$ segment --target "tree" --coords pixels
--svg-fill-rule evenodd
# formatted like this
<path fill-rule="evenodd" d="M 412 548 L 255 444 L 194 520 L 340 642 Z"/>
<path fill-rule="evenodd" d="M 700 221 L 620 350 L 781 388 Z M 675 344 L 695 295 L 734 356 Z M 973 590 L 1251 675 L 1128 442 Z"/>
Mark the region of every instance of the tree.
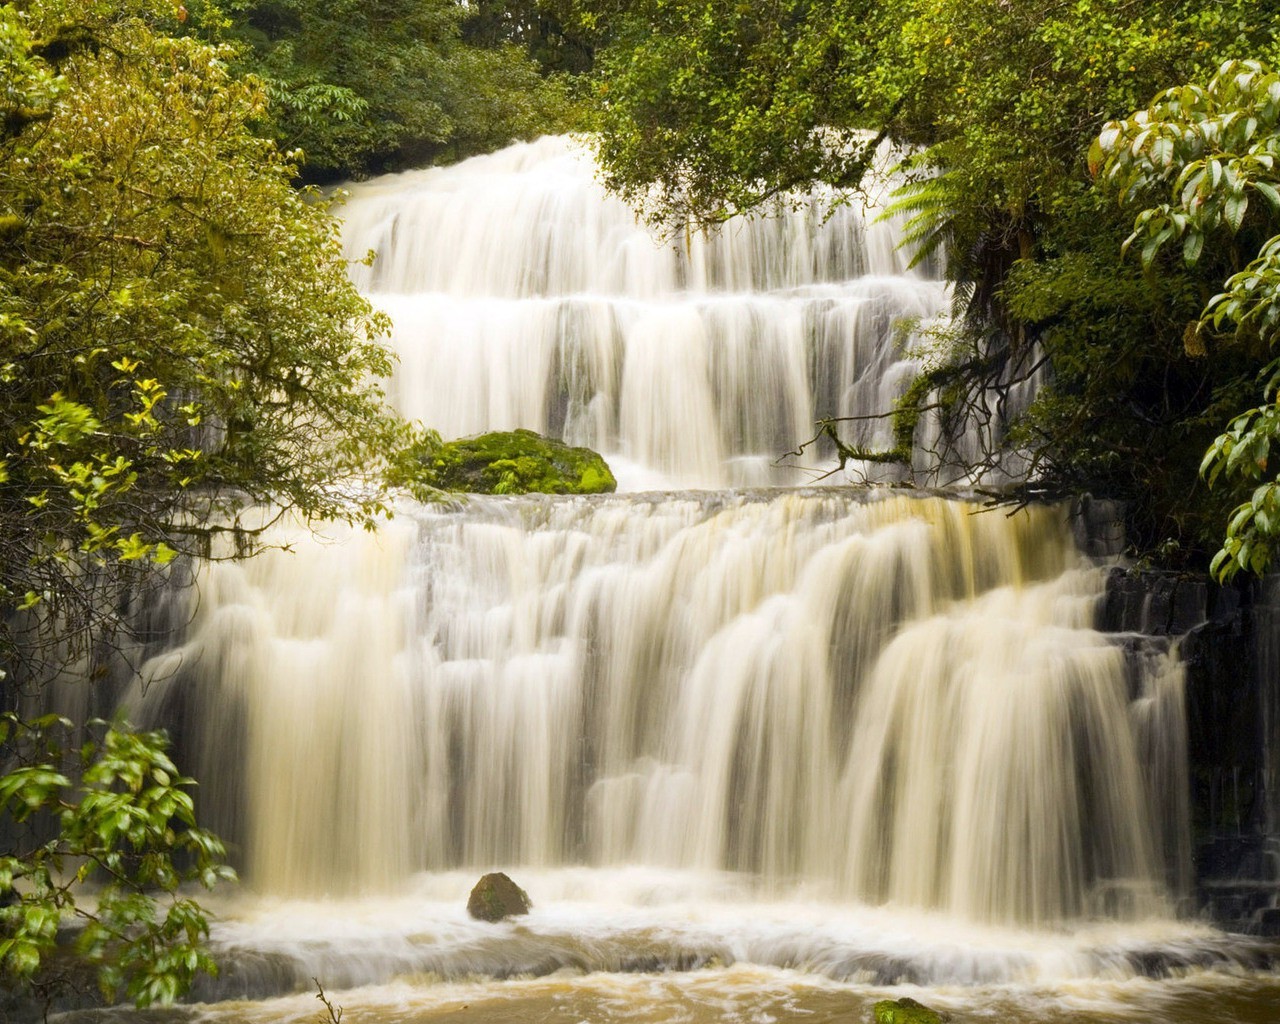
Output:
<path fill-rule="evenodd" d="M 28 94 L 10 105 L 0 146 L 0 368 L 6 398 L 0 409 L 0 589 L 0 599 L 22 608 L 41 604 L 64 642 L 70 628 L 98 634 L 118 604 L 90 583 L 129 585 L 178 554 L 208 554 L 212 534 L 231 533 L 246 550 L 255 534 L 244 509 L 263 504 L 307 519 L 348 518 L 370 523 L 385 508 L 376 470 L 409 434 L 385 406 L 378 381 L 392 368 L 380 338 L 387 324 L 349 284 L 335 224 L 317 197 L 292 190 L 293 167 L 272 145 L 247 131 L 266 101 L 259 85 L 230 77 L 227 50 L 157 32 L 152 23 L 175 9 L 160 0 L 85 5 L 42 0 L 4 8 L 3 24 L 12 57 L 30 69 Z M 0 636 L 12 649 L 11 625 Z"/>
<path fill-rule="evenodd" d="M 81 748 L 76 782 L 63 769 L 72 722 L 49 716 L 29 723 L 7 713 L 0 717 L 0 741 L 21 749 L 24 763 L 0 777 L 0 807 L 18 826 L 33 825 L 42 814 L 57 823 L 51 837 L 34 827 L 21 833 L 0 860 L 0 973 L 11 983 L 31 987 L 47 1008 L 77 968 L 57 961 L 64 913 L 79 921 L 74 950 L 93 969 L 100 992 L 110 1001 L 123 993 L 140 1006 L 172 1001 L 201 973 L 217 969 L 201 945 L 208 934 L 207 918 L 198 904 L 179 892 L 183 882 L 198 882 L 207 887 L 234 875 L 222 863 L 225 851 L 217 838 L 197 827 L 189 779 L 181 776 L 165 751 L 167 741 L 158 733 L 137 734 L 110 727 Z M 95 874 L 100 881 L 91 906 L 76 897 L 79 886 Z"/>
<path fill-rule="evenodd" d="M 472 45 L 462 37 L 463 18 L 472 10 L 454 0 L 219 0 L 228 15 L 227 36 L 243 45 L 238 66 L 261 77 L 271 100 L 263 126 L 286 150 L 301 150 L 305 173 L 313 180 L 357 177 L 445 158 L 457 159 L 566 127 L 572 107 L 560 81 L 543 79 L 536 64 L 511 40 L 495 34 L 486 47 Z"/>
<path fill-rule="evenodd" d="M 229 554 L 246 555 L 262 543 L 263 520 L 284 515 L 375 524 L 388 499 L 382 472 L 399 452 L 431 440 L 389 412 L 378 382 L 392 371 L 381 337 L 388 325 L 351 286 L 334 221 L 318 194 L 293 190 L 296 166 L 249 129 L 266 115 L 263 85 L 231 74 L 235 51 L 192 38 L 189 12 L 172 0 L 20 0 L 0 7 L 0 57 L 7 83 L 0 101 L 0 563 L 0 665 L 6 673 L 0 731 L 0 828 L 17 836 L 0 864 L 0 974 L 41 985 L 63 915 L 81 915 L 80 951 L 104 965 L 103 988 L 144 1002 L 173 996 L 207 960 L 197 949 L 205 927 L 198 909 L 181 898 L 161 914 L 155 902 L 193 870 L 206 883 L 217 877 L 217 842 L 197 828 L 185 781 L 164 753 L 162 737 L 109 727 L 75 756 L 59 721 L 27 723 L 13 716 L 21 700 L 75 658 L 93 679 L 130 635 L 129 599 L 139 588 L 165 585 L 165 567 L 178 558 L 207 556 L 220 536 L 232 538 Z M 98 911 L 87 911 L 76 893 L 91 877 L 89 863 L 99 875 Z M 23 831 L 42 814 L 51 831 Z"/>
<path fill-rule="evenodd" d="M 1126 2 L 1083 0 L 910 0 L 891 5 L 845 0 L 821 7 L 790 0 L 764 7 L 705 0 L 617 5 L 611 0 L 579 0 L 579 18 L 611 19 L 616 41 L 598 54 L 603 133 L 599 149 L 610 185 L 668 223 L 715 223 L 736 212 L 755 210 L 816 181 L 857 188 L 881 139 L 898 144 L 905 183 L 895 207 L 910 219 L 914 242 L 942 255 L 956 290 L 955 332 L 925 373 L 946 386 L 906 388 L 904 401 L 1005 422 L 1000 452 L 1017 450 L 1031 466 L 1027 485 L 999 492 L 1009 500 L 1093 491 L 1129 500 L 1129 534 L 1139 551 L 1161 550 L 1197 560 L 1223 512 L 1215 495 L 1190 501 L 1200 454 L 1255 369 L 1243 352 L 1208 361 L 1186 351 L 1182 336 L 1203 305 L 1219 257 L 1145 276 L 1136 264 L 1118 265 L 1116 254 L 1132 219 L 1092 185 L 1083 155 L 1106 119 L 1125 115 L 1167 82 L 1205 75 L 1229 53 L 1265 53 L 1277 38 L 1272 6 L 1247 0 Z M 1039 382 L 1036 401 L 1020 409 L 1018 387 L 1033 377 Z"/>
<path fill-rule="evenodd" d="M 507 43 L 513 43 L 523 48 L 544 73 L 584 74 L 592 68 L 594 48 L 590 39 L 572 30 L 572 13 L 566 0 L 472 0 L 466 6 L 466 15 L 462 25 L 462 36 L 465 41 L 487 49 L 497 48 Z"/>
<path fill-rule="evenodd" d="M 1139 212 L 1125 247 L 1138 246 L 1143 267 L 1152 271 L 1165 247 L 1175 247 L 1187 266 L 1199 263 L 1207 248 L 1227 251 L 1232 266 L 1249 263 L 1228 278 L 1187 332 L 1187 346 L 1207 356 L 1207 336 L 1221 331 L 1224 343 L 1251 351 L 1263 362 L 1256 378 L 1265 402 L 1235 416 L 1205 454 L 1201 469 L 1211 484 L 1220 482 L 1236 494 L 1249 493 L 1231 515 L 1222 546 L 1212 563 L 1212 570 L 1226 580 L 1242 569 L 1261 574 L 1271 565 L 1280 535 L 1280 479 L 1269 457 L 1280 436 L 1280 360 L 1273 352 L 1280 340 L 1280 221 L 1280 75 L 1259 61 L 1224 62 L 1207 86 L 1188 84 L 1159 93 L 1149 106 L 1127 118 L 1108 123 L 1090 150 L 1090 168 L 1117 192 L 1126 206 L 1160 201 Z"/>
<path fill-rule="evenodd" d="M 857 185 L 870 150 L 860 130 L 869 125 L 865 69 L 874 64 L 879 43 L 874 36 L 880 5 L 864 0 L 841 0 L 818 11 L 803 0 L 786 0 L 763 7 L 720 0 L 679 0 L 675 3 L 642 2 L 630 4 L 586 0 L 578 5 L 577 18 L 589 30 L 608 23 L 611 42 L 597 53 L 601 126 L 598 148 L 607 184 L 634 204 L 646 207 L 652 220 L 715 223 L 753 208 L 789 190 L 820 180 L 839 185 Z"/>

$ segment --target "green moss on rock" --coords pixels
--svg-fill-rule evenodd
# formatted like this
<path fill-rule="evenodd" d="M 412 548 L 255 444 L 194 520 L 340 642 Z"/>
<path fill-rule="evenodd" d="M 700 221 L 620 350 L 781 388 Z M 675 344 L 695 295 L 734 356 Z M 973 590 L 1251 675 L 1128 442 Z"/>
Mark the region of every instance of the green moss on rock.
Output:
<path fill-rule="evenodd" d="M 424 466 L 431 485 L 447 491 L 494 494 L 548 493 L 553 494 L 588 494 L 613 492 L 617 482 L 602 457 L 590 449 L 569 446 L 560 441 L 522 429 L 509 432 L 495 432 L 443 443 L 426 457 Z"/>
<path fill-rule="evenodd" d="M 913 999 L 906 997 L 899 1000 L 883 1000 L 874 1004 L 873 1013 L 875 1024 L 942 1024 L 947 1018 Z"/>

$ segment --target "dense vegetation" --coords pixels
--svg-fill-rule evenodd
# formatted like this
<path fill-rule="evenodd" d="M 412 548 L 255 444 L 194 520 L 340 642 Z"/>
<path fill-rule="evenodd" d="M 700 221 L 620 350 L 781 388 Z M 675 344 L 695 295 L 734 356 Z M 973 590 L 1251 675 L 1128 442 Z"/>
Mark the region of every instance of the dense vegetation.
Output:
<path fill-rule="evenodd" d="M 1164 200 L 1140 213 L 1125 247 L 1139 243 L 1143 266 L 1152 270 L 1163 248 L 1172 242 L 1186 265 L 1196 266 L 1207 249 L 1230 254 L 1234 272 L 1207 304 L 1199 322 L 1187 328 L 1186 346 L 1207 357 L 1202 336 L 1217 331 L 1235 347 L 1263 364 L 1257 375 L 1257 394 L 1264 402 L 1237 414 L 1205 455 L 1201 468 L 1211 485 L 1221 478 L 1249 497 L 1232 512 L 1225 540 L 1211 567 L 1225 577 L 1243 569 L 1261 573 L 1271 564 L 1280 532 L 1280 485 L 1268 467 L 1271 444 L 1280 441 L 1280 361 L 1272 352 L 1280 338 L 1280 234 L 1260 240 L 1280 226 L 1280 74 L 1257 61 L 1228 61 L 1205 86 L 1188 85 L 1168 90 L 1131 118 L 1108 124 L 1090 151 L 1091 165 L 1130 202 Z"/>
<path fill-rule="evenodd" d="M 581 0 L 579 21 L 588 26 L 608 23 L 612 40 L 597 53 L 603 103 L 600 152 L 609 182 L 661 220 L 715 222 L 818 180 L 856 188 L 881 138 L 909 147 L 899 208 L 911 213 L 918 242 L 944 250 L 960 313 L 955 342 L 931 369 L 951 385 L 941 393 L 916 388 L 916 398 L 957 408 L 976 403 L 980 384 L 1004 389 L 1035 372 L 1052 380 L 1003 440 L 1030 458 L 1036 480 L 1011 496 L 1059 495 L 1088 490 L 1130 500 L 1130 535 L 1138 549 L 1201 566 L 1218 546 L 1228 511 L 1241 497 L 1221 480 L 1211 492 L 1197 478 L 1202 455 L 1233 416 L 1254 404 L 1260 353 L 1195 327 L 1209 298 L 1269 232 L 1269 211 L 1255 203 L 1231 245 L 1207 244 L 1192 265 L 1168 252 L 1148 264 L 1120 254 L 1137 212 L 1091 181 L 1085 154 L 1104 123 L 1145 107 L 1156 92 L 1186 82 L 1207 82 L 1224 59 L 1275 55 L 1276 5 L 1253 0 L 1120 2 L 1089 0 L 909 0 L 893 4 L 846 0 L 819 7 L 795 0 L 760 7 L 717 0 Z"/>
<path fill-rule="evenodd" d="M 472 11 L 453 0 L 333 0 L 219 0 L 225 18 L 204 19 L 206 33 L 242 44 L 236 67 L 261 77 L 270 100 L 261 126 L 287 150 L 300 150 L 305 176 L 318 181 L 355 177 L 488 151 L 518 139 L 569 128 L 574 111 L 564 80 L 542 73 L 555 56 L 550 44 L 537 45 L 539 27 L 546 21 L 499 20 L 491 4 Z M 543 64 L 530 57 L 530 48 L 544 57 Z"/>
<path fill-rule="evenodd" d="M 408 440 L 408 432 L 385 407 L 377 379 L 390 372 L 390 360 L 378 337 L 386 325 L 349 283 L 335 225 L 322 202 L 291 187 L 295 167 L 247 127 L 265 110 L 262 87 L 229 75 L 229 52 L 191 38 L 169 36 L 144 19 L 174 8 L 158 0 L 92 4 L 45 1 L 3 8 L 3 41 L 12 83 L 0 137 L 0 324 L 5 400 L 0 412 L 2 470 L 0 596 L 22 608 L 40 605 L 65 645 L 70 630 L 99 635 L 116 600 L 103 601 L 94 584 L 127 583 L 178 553 L 206 554 L 215 531 L 249 542 L 255 528 L 237 514 L 248 503 L 269 503 L 307 518 L 354 517 L 369 522 L 384 506 L 373 471 Z"/>

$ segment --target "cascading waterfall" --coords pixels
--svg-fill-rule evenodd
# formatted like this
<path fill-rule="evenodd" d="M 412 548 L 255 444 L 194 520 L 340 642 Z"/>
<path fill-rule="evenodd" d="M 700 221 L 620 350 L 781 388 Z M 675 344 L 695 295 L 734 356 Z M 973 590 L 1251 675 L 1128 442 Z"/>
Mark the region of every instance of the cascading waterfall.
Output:
<path fill-rule="evenodd" d="M 663 244 L 595 183 L 590 159 L 571 141 L 547 138 L 449 168 L 413 172 L 356 186 L 344 212 L 349 255 L 379 254 L 353 271 L 367 295 L 393 315 L 399 367 L 388 388 L 398 408 L 450 437 L 524 426 L 604 451 L 627 494 L 591 497 L 472 498 L 456 506 L 407 506 L 376 536 L 277 528 L 281 549 L 250 561 L 202 566 L 179 643 L 148 661 L 125 699 L 134 720 L 167 725 L 201 789 L 202 816 L 236 848 L 250 892 L 216 934 L 226 949 L 289 962 L 278 992 L 322 973 L 331 985 L 378 984 L 398 975 L 444 978 L 756 963 L 876 984 L 1086 977 L 1231 960 L 1211 932 L 1171 923 L 1188 883 L 1189 841 L 1182 671 L 1175 658 L 1153 654 L 1140 664 L 1092 626 L 1104 579 L 1076 550 L 1065 510 L 1031 507 L 1011 516 L 931 493 L 812 485 L 829 453 L 776 465 L 824 417 L 886 413 L 923 366 L 922 334 L 948 307 L 947 288 L 924 269 L 909 271 L 894 228 L 861 202 L 821 193 L 795 202 L 783 215 Z M 514 931 L 479 931 L 456 910 L 477 873 L 497 867 L 530 882 L 536 913 Z M 865 465 L 822 482 L 965 480 L 965 472 L 922 450 L 910 470 Z M 1060 938 L 1087 921 L 1164 922 L 1132 937 Z M 867 418 L 848 428 L 861 445 L 890 445 L 888 425 Z M 916 438 L 938 438 L 940 425 L 924 421 Z M 305 909 L 326 895 L 342 910 Z"/>
<path fill-rule="evenodd" d="M 779 456 L 813 434 L 818 418 L 887 413 L 922 365 L 901 325 L 929 323 L 946 309 L 948 294 L 943 282 L 906 268 L 910 258 L 897 248 L 897 231 L 861 203 L 815 193 L 776 218 L 732 223 L 713 236 L 697 234 L 664 244 L 638 223 L 635 213 L 597 186 L 587 153 L 563 139 L 549 138 L 450 168 L 414 172 L 355 187 L 345 212 L 348 253 L 354 260 L 372 249 L 381 255 L 369 266 L 355 266 L 356 281 L 393 316 L 400 366 L 390 389 L 397 407 L 450 437 L 520 426 L 598 449 L 622 470 L 623 487 L 719 487 L 801 484 L 814 474 L 775 466 Z M 852 425 L 850 435 L 869 445 L 892 446 L 887 423 Z M 882 467 L 862 466 L 863 475 L 887 474 Z"/>
<path fill-rule="evenodd" d="M 750 872 L 766 890 L 804 878 L 843 898 L 940 908 L 978 920 L 1043 923 L 1108 909 L 1146 915 L 1168 906 L 1161 846 L 1147 809 L 1179 798 L 1163 778 L 1142 778 L 1121 650 L 1090 631 L 1099 580 L 1081 568 L 1061 513 L 1041 509 L 1010 518 L 935 498 L 873 500 L 845 492 L 708 492 L 585 500 L 474 500 L 466 511 L 422 510 L 372 540 L 207 570 L 187 643 L 151 664 L 136 713 L 151 721 L 221 722 L 214 742 L 191 736 L 213 822 L 242 842 L 250 881 L 273 893 L 386 890 L 415 871 L 491 865 L 629 864 Z M 566 140 L 549 139 L 477 160 L 358 186 L 346 210 L 349 251 L 381 254 L 355 271 L 363 287 L 394 314 L 401 368 L 391 386 L 398 406 L 452 436 L 494 427 L 551 430 L 619 457 L 640 480 L 710 487 L 770 480 L 771 457 L 809 432 L 816 415 L 865 415 L 886 409 L 920 364 L 903 354 L 901 322 L 937 317 L 947 302 L 943 283 L 908 271 L 893 230 L 864 205 L 811 196 L 781 216 L 664 246 L 593 182 L 589 160 Z M 229 783 L 228 748 L 245 768 Z"/>
<path fill-rule="evenodd" d="M 980 921 L 1049 922 L 1109 909 L 1134 915 L 1166 911 L 1163 865 L 1148 809 L 1179 798 L 1171 780 L 1139 771 L 1139 736 L 1127 718 L 1124 652 L 1090 630 L 1100 577 L 1078 567 L 1061 512 L 1043 509 L 1008 519 L 940 498 L 864 498 L 841 491 L 474 502 L 466 512 L 428 511 L 375 537 L 300 556 L 281 554 L 208 569 L 187 644 L 152 663 L 139 712 L 142 719 L 218 723 L 199 759 L 206 815 L 245 844 L 249 880 L 269 891 L 292 894 L 391 888 L 415 871 L 494 865 L 627 864 L 752 872 L 766 891 L 804 878 L 843 898 L 943 908 Z M 229 785 L 228 750 L 243 767 L 243 779 Z"/>

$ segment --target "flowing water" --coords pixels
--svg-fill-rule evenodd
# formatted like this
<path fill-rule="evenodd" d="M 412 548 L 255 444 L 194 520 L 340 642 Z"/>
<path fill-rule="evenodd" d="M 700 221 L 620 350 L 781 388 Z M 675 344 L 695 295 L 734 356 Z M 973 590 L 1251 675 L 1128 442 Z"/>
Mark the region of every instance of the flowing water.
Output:
<path fill-rule="evenodd" d="M 965 480 L 954 456 L 983 446 L 976 426 L 945 440 L 939 422 L 922 423 L 913 467 L 834 466 L 820 446 L 777 464 L 824 417 L 885 413 L 919 370 L 949 295 L 926 267 L 909 271 L 894 230 L 860 200 L 807 196 L 778 219 L 731 224 L 717 237 L 657 241 L 595 184 L 590 160 L 566 140 L 550 139 L 448 167 L 358 185 L 345 211 L 349 252 L 379 251 L 357 280 L 395 318 L 400 367 L 389 388 L 398 406 L 449 436 L 525 426 L 603 450 L 622 483 L 616 496 L 475 498 L 455 507 L 407 507 L 378 535 L 278 536 L 292 551 L 202 569 L 198 588 L 172 596 L 187 623 L 179 644 L 149 660 L 125 701 L 134 720 L 167 725 L 200 787 L 202 817 L 234 844 L 244 890 L 221 901 L 213 937 L 225 970 L 173 1018 L 240 1022 L 315 1020 L 315 978 L 353 1021 L 866 1021 L 875 999 L 911 994 L 963 1021 L 1266 1021 L 1278 1018 L 1272 948 L 1186 919 L 1191 873 L 1181 666 L 1170 655 L 1135 657 L 1092 628 L 1103 576 L 1077 552 L 1065 510 L 1039 507 L 1008 515 L 927 491 L 852 485 Z M 508 870 L 534 899 L 529 916 L 487 925 L 465 915 L 466 893 L 481 872 Z M 890 444 L 887 425 L 867 419 L 849 427 L 861 444 Z"/>

